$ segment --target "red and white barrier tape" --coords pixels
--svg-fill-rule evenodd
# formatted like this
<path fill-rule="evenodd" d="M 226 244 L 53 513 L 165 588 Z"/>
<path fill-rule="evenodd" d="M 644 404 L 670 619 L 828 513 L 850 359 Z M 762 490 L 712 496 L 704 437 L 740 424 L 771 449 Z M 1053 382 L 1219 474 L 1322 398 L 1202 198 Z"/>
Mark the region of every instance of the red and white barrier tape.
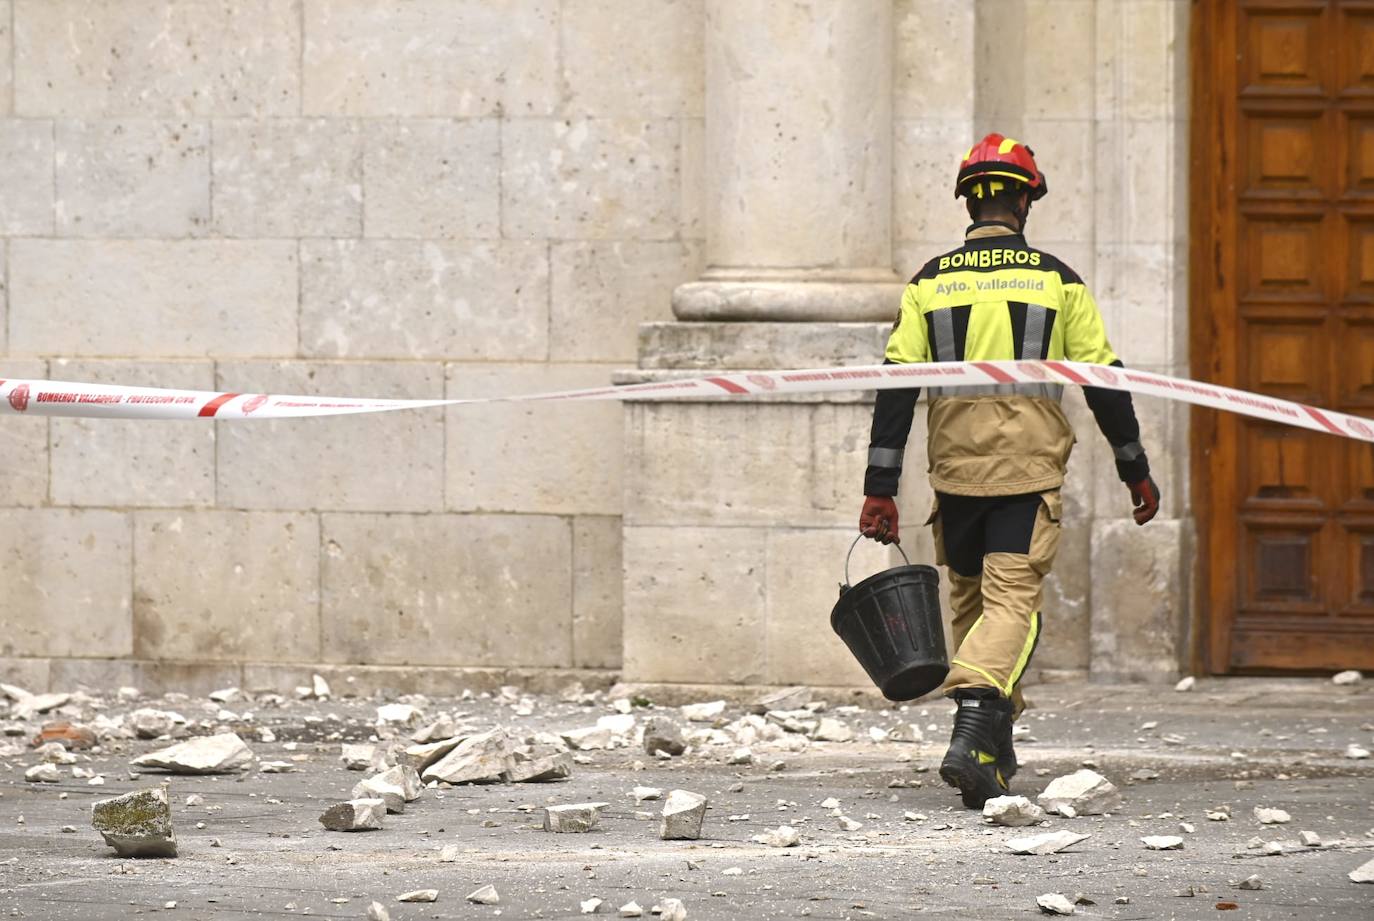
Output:
<path fill-rule="evenodd" d="M 852 367 L 764 372 L 732 372 L 694 378 L 579 390 L 489 398 L 412 400 L 298 396 L 160 389 L 33 380 L 0 380 L 0 413 L 119 419 L 274 419 L 344 415 L 463 404 L 517 401 L 672 399 L 929 387 L 953 388 L 986 387 L 991 384 L 1042 383 L 1101 387 L 1178 401 L 1374 443 L 1374 420 L 1244 391 L 1146 372 L 1064 361 L 977 361 Z"/>

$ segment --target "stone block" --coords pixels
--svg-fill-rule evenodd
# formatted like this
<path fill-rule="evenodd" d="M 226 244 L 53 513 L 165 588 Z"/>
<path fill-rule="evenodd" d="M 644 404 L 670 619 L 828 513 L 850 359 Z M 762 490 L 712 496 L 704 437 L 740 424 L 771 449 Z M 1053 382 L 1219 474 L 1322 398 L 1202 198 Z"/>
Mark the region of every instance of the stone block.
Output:
<path fill-rule="evenodd" d="M 79 656 L 108 657 L 129 656 L 133 649 L 130 588 L 132 542 L 128 515 L 118 512 L 98 510 L 72 511 L 53 509 L 0 509 L 0 583 L 6 587 L 0 606 L 0 656 Z"/>
<path fill-rule="evenodd" d="M 166 507 L 205 506 L 215 502 L 215 433 L 213 424 L 182 423 L 150 424 L 145 421 L 94 420 L 56 418 L 51 420 L 51 501 L 58 505 Z M 209 362 L 159 362 L 124 360 L 81 360 L 55 363 L 63 379 L 92 383 L 205 390 L 215 387 L 213 364 Z"/>
<path fill-rule="evenodd" d="M 60 122 L 56 126 L 56 233 L 65 237 L 183 237 L 204 235 L 210 222 L 210 127 L 207 121 L 141 120 Z"/>
<path fill-rule="evenodd" d="M 1044 172 L 1052 192 L 1034 206 L 1027 228 L 1036 239 L 1085 243 L 1093 241 L 1094 227 L 1094 176 L 1098 174 L 1093 123 L 1089 120 L 1041 119 L 1026 118 L 1020 139 L 1035 150 L 1037 163 Z"/>
<path fill-rule="evenodd" d="M 492 238 L 500 236 L 500 127 L 497 119 L 402 119 L 369 123 L 364 141 L 363 195 L 365 236 L 381 238 Z"/>
<path fill-rule="evenodd" d="M 1094 158 L 1097 164 L 1094 189 L 1096 242 L 1100 245 L 1118 243 L 1165 245 L 1185 236 L 1188 220 L 1185 191 L 1178 187 L 1188 174 L 1187 125 L 1174 120 L 1158 119 L 1139 122 L 1101 122 L 1096 125 Z"/>
<path fill-rule="evenodd" d="M 894 116 L 898 118 L 927 118 L 968 119 L 974 112 L 974 67 L 969 66 L 974 59 L 975 5 L 964 0 L 896 0 L 894 11 L 896 34 L 894 84 Z"/>
<path fill-rule="evenodd" d="M 319 661 L 320 648 L 319 573 L 320 539 L 318 517 L 299 513 L 208 511 L 135 512 L 134 565 L 134 649 L 141 658 L 209 661 Z"/>
<path fill-rule="evenodd" d="M 705 119 L 701 118 L 685 118 L 679 120 L 680 130 L 680 183 L 681 199 L 680 238 L 700 241 L 705 238 L 704 200 L 707 193 Z"/>
<path fill-rule="evenodd" d="M 363 142 L 356 123 L 341 119 L 282 119 L 265 121 L 241 120 L 216 121 L 214 128 L 213 189 L 214 228 L 219 236 L 238 237 L 360 236 L 362 229 Z"/>
<path fill-rule="evenodd" d="M 474 242 L 400 241 L 306 241 L 302 242 L 301 347 L 304 355 L 324 357 L 375 357 L 542 361 L 548 354 L 549 274 L 546 244 L 509 241 Z"/>
<path fill-rule="evenodd" d="M 571 664 L 571 536 L 565 519 L 543 516 L 326 514 L 323 518 L 323 660 L 382 664 L 528 666 L 566 667 Z"/>
<path fill-rule="evenodd" d="M 0 115 L 8 115 L 12 113 L 13 90 L 13 35 L 11 27 L 13 20 L 13 0 L 0 0 Z"/>
<path fill-rule="evenodd" d="M 92 825 L 120 857 L 177 857 L 177 850 L 167 784 L 159 787 L 135 791 L 109 799 L 98 800 L 92 803 Z"/>
<path fill-rule="evenodd" d="M 435 116 L 473 117 L 503 114 L 515 117 L 552 114 L 559 101 L 558 3 L 553 0 L 500 0 L 412 0 L 401 5 L 387 0 L 304 0 L 304 112 L 309 115 L 403 117 Z"/>
<path fill-rule="evenodd" d="M 672 321 L 671 295 L 677 285 L 697 279 L 702 269 L 702 250 L 698 244 L 675 241 L 653 242 L 627 241 L 595 242 L 579 241 L 551 244 L 552 287 L 550 329 L 551 358 L 564 361 L 616 361 L 632 363 L 636 360 L 639 327 L 643 323 Z"/>
<path fill-rule="evenodd" d="M 625 531 L 625 562 L 624 681 L 712 683 L 760 683 L 767 671 L 766 620 L 766 531 L 755 528 L 669 527 L 627 527 Z"/>
<path fill-rule="evenodd" d="M 828 367 L 836 365 L 881 363 L 890 328 L 888 323 L 724 322 L 668 322 L 643 324 L 639 329 L 640 367 L 647 369 L 732 370 L 781 370 L 802 367 Z"/>
<path fill-rule="evenodd" d="M 220 424 L 218 431 L 218 505 L 235 508 L 396 511 L 421 511 L 442 509 L 444 422 L 439 410 L 429 409 L 332 418 Z M 436 398 L 442 396 L 442 369 L 436 365 L 412 363 L 223 362 L 219 364 L 220 388 L 246 392 L 399 398 Z"/>
<path fill-rule="evenodd" d="M 578 516 L 572 522 L 573 596 L 573 666 L 587 668 L 619 668 L 622 660 L 623 585 L 621 523 L 620 517 Z"/>
<path fill-rule="evenodd" d="M 0 683 L 18 686 L 32 693 L 46 693 L 53 686 L 50 682 L 50 660 L 46 658 L 24 658 L 0 657 Z"/>
<path fill-rule="evenodd" d="M 499 403 L 450 407 L 446 412 L 447 509 L 454 511 L 500 511 L 618 515 L 621 509 L 621 473 L 624 460 L 623 409 L 615 400 L 571 403 Z M 588 388 L 609 384 L 612 365 L 485 365 L 448 365 L 448 398 L 479 397 Z"/>
<path fill-rule="evenodd" d="M 703 0 L 643 0 L 635 5 L 632 16 L 619 0 L 564 0 L 560 13 L 562 78 L 567 90 L 566 110 L 573 116 L 667 118 L 703 115 L 705 66 L 703 47 L 706 12 Z"/>
<path fill-rule="evenodd" d="M 138 355 L 146 358 L 291 354 L 296 351 L 297 285 L 296 243 L 289 241 L 228 241 L 40 240 L 10 240 L 10 348 L 12 352 L 64 354 L 70 356 Z"/>
<path fill-rule="evenodd" d="M 767 534 L 764 578 L 766 595 L 765 608 L 767 667 L 762 682 L 769 684 L 805 683 L 826 686 L 867 686 L 872 683 L 844 643 L 830 628 L 829 615 L 838 597 L 838 587 L 843 579 L 845 555 L 857 532 L 853 529 L 775 530 Z M 866 541 L 862 549 L 856 549 L 852 577 L 855 582 L 891 565 L 888 552 Z M 853 516 L 856 521 L 863 491 L 855 485 Z M 917 522 L 913 522 L 909 533 L 915 532 Z M 871 562 L 881 556 L 884 562 Z"/>
<path fill-rule="evenodd" d="M 675 238 L 680 230 L 681 204 L 679 153 L 680 131 L 674 120 L 599 119 L 523 119 L 502 121 L 502 206 L 504 235 L 519 239 L 570 238 L 597 239 L 632 238 L 646 240 Z"/>
<path fill-rule="evenodd" d="M 803 403 L 731 403 L 630 404 L 626 406 L 627 436 L 626 495 L 636 497 L 624 510 L 628 521 L 634 524 L 701 524 L 747 523 L 752 525 L 831 526 L 849 523 L 853 508 L 817 508 L 813 493 L 817 474 L 813 466 L 813 408 Z"/>
<path fill-rule="evenodd" d="M 276 116 L 297 114 L 300 106 L 300 0 L 262 0 L 252 3 L 170 3 L 160 0 L 28 0 L 15 5 L 14 97 L 17 114 L 92 117 Z"/>
<path fill-rule="evenodd" d="M 1094 113 L 1094 60 L 1091 54 L 1073 53 L 1077 49 L 1093 49 L 1095 41 L 1094 0 L 1024 0 L 1025 11 L 1024 64 L 1024 110 L 1027 118 L 1091 118 Z M 1040 146 L 1028 140 L 1036 150 L 1038 159 Z"/>
<path fill-rule="evenodd" d="M 1091 673 L 1095 678 L 1162 681 L 1176 679 L 1182 650 L 1181 637 L 1189 595 L 1189 557 L 1191 541 L 1184 521 L 1159 519 L 1142 528 L 1128 518 L 1093 523 L 1093 588 Z"/>
<path fill-rule="evenodd" d="M 52 121 L 38 119 L 8 119 L 0 122 L 0 234 L 7 236 L 52 234 L 54 225 L 54 192 L 53 171 L 54 149 Z"/>
<path fill-rule="evenodd" d="M 85 689 L 92 693 L 108 694 L 113 689 L 138 686 L 135 679 L 136 671 L 134 664 L 130 660 L 66 658 L 52 659 L 49 665 L 50 687 L 78 690 Z"/>
<path fill-rule="evenodd" d="M 661 813 L 659 836 L 662 840 L 695 840 L 700 838 L 708 802 L 705 796 L 689 791 L 677 789 L 670 792 L 665 800 Z"/>
<path fill-rule="evenodd" d="M 1186 109 L 1188 69 L 1189 4 L 1171 0 L 1113 0 L 1100 6 L 1096 18 L 1096 109 L 1099 119 L 1156 119 L 1178 117 L 1180 105 Z"/>
<path fill-rule="evenodd" d="M 0 439 L 0 469 L 6 472 L 0 479 L 0 506 L 34 506 L 48 502 L 50 466 L 49 455 L 49 419 L 37 416 L 10 416 L 4 419 L 5 437 Z M 44 361 L 5 358 L 4 372 L 12 378 L 31 379 L 48 379 L 48 363 Z M 0 291 L 0 304 L 4 294 Z M 0 257 L 0 269 L 4 258 Z"/>
<path fill-rule="evenodd" d="M 898 275 L 905 280 L 916 274 L 925 260 L 960 245 L 968 219 L 966 209 L 952 195 L 953 182 L 951 166 L 973 142 L 973 125 L 971 119 L 901 119 L 894 120 L 894 186 L 893 197 L 894 221 L 893 236 L 895 240 L 929 242 L 933 249 L 917 263 L 899 267 Z M 899 301 L 892 306 L 894 319 L 900 305 Z"/>

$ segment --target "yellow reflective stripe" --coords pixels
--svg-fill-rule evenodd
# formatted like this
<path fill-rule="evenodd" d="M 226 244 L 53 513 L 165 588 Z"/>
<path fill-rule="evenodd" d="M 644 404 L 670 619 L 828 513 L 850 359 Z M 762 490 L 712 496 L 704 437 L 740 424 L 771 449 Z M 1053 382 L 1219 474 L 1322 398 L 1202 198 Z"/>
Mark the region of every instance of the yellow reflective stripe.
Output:
<path fill-rule="evenodd" d="M 1004 139 L 999 146 L 998 154 L 1005 154 L 1011 151 L 1019 142 L 1010 138 L 1004 138 Z"/>
<path fill-rule="evenodd" d="M 951 664 L 965 668 L 982 676 L 988 680 L 993 688 L 1000 689 L 1000 684 L 992 674 L 981 668 L 958 658 L 953 658 Z"/>
<path fill-rule="evenodd" d="M 1031 627 L 1019 657 L 1012 671 L 1005 689 L 1006 696 L 1010 697 L 1016 685 L 1019 681 L 1028 663 L 1036 644 L 1040 627 L 1040 613 L 1035 611 L 1032 615 Z"/>

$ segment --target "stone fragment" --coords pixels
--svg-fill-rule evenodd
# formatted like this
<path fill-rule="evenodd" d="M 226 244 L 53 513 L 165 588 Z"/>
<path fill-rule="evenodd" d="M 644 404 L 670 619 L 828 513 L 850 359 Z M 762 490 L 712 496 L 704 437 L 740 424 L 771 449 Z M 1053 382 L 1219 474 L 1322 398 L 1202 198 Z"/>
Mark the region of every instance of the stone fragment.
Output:
<path fill-rule="evenodd" d="M 513 783 L 545 782 L 570 778 L 572 771 L 572 761 L 569 755 L 561 753 L 538 757 L 532 757 L 516 752 L 508 762 L 508 777 Z"/>
<path fill-rule="evenodd" d="M 493 886 L 488 884 L 481 887 L 466 896 L 466 900 L 475 904 L 490 905 L 499 904 L 500 900 L 499 895 Z"/>
<path fill-rule="evenodd" d="M 372 798 L 361 798 L 334 805 L 325 810 L 318 821 L 329 831 L 349 832 L 381 829 L 386 811 L 386 804 L 382 799 Z"/>
<path fill-rule="evenodd" d="M 32 741 L 35 746 L 45 745 L 51 743 L 59 743 L 71 750 L 84 750 L 94 747 L 97 743 L 96 733 L 89 727 L 65 721 L 45 723 Z"/>
<path fill-rule="evenodd" d="M 1299 833 L 1301 842 L 1304 846 L 1311 847 L 1320 847 L 1322 844 L 1322 839 L 1317 833 L 1304 830 Z"/>
<path fill-rule="evenodd" d="M 685 906 L 678 898 L 666 898 L 661 900 L 654 913 L 659 916 L 659 921 L 685 921 L 687 914 Z"/>
<path fill-rule="evenodd" d="M 726 704 L 723 700 L 711 701 L 713 702 L 683 705 L 681 709 L 684 719 L 693 722 L 713 722 L 724 713 Z"/>
<path fill-rule="evenodd" d="M 984 818 L 991 820 L 993 824 L 1011 827 L 1020 827 L 1034 825 L 1046 819 L 1045 810 L 1033 803 L 1023 796 L 1000 796 L 988 799 L 984 804 L 983 813 Z"/>
<path fill-rule="evenodd" d="M 187 719 L 179 713 L 148 708 L 139 708 L 128 715 L 127 721 L 134 731 L 137 738 L 144 739 L 152 739 L 171 733 L 176 727 L 186 725 Z"/>
<path fill-rule="evenodd" d="M 1257 891 L 1265 888 L 1263 881 L 1258 875 L 1252 875 L 1236 884 L 1237 889 L 1249 891 Z"/>
<path fill-rule="evenodd" d="M 71 699 L 71 693 L 46 693 L 45 694 L 29 695 L 16 699 L 13 714 L 17 719 L 27 720 L 36 715 L 42 714 L 66 705 Z"/>
<path fill-rule="evenodd" d="M 1347 759 L 1361 760 L 1370 758 L 1371 754 L 1369 750 L 1357 744 L 1351 743 L 1345 748 L 1344 755 Z"/>
<path fill-rule="evenodd" d="M 358 783 L 352 788 L 351 794 L 352 800 L 371 799 L 381 799 L 385 804 L 387 813 L 400 814 L 405 812 L 405 792 L 400 784 L 382 775 L 378 775 L 366 779 Z"/>
<path fill-rule="evenodd" d="M 1005 844 L 1013 853 L 1027 855 L 1045 855 L 1057 853 L 1085 840 L 1092 836 L 1061 830 L 1008 840 Z"/>
<path fill-rule="evenodd" d="M 644 725 L 643 744 L 646 752 L 652 756 L 662 752 L 674 756 L 680 755 L 687 749 L 682 730 L 676 723 L 666 717 L 657 716 L 647 719 Z"/>
<path fill-rule="evenodd" d="M 558 733 L 564 742 L 572 749 L 582 751 L 603 750 L 610 747 L 614 734 L 610 729 L 600 726 L 594 726 Z"/>
<path fill-rule="evenodd" d="M 753 752 L 748 746 L 737 747 L 726 760 L 727 764 L 740 766 L 752 764 L 753 759 Z"/>
<path fill-rule="evenodd" d="M 604 902 L 601 898 L 594 897 L 580 902 L 581 914 L 590 914 L 597 913 Z"/>
<path fill-rule="evenodd" d="M 413 742 L 425 744 L 450 739 L 457 735 L 457 726 L 451 715 L 443 714 L 438 718 L 416 730 L 410 737 Z"/>
<path fill-rule="evenodd" d="M 1178 836 L 1158 835 L 1160 836 L 1145 836 L 1140 839 L 1146 848 L 1153 850 L 1166 850 L 1181 849 L 1183 845 L 1183 839 Z"/>
<path fill-rule="evenodd" d="M 1348 878 L 1355 883 L 1374 883 L 1374 859 L 1371 859 L 1348 873 Z"/>
<path fill-rule="evenodd" d="M 656 800 L 662 797 L 662 790 L 658 788 L 639 786 L 633 787 L 632 794 L 637 804 L 645 801 Z"/>
<path fill-rule="evenodd" d="M 1071 774 L 1055 778 L 1037 798 L 1038 805 L 1050 812 L 1058 812 L 1063 805 L 1071 807 L 1076 815 L 1097 815 L 1112 811 L 1121 803 L 1121 796 L 1116 786 L 1097 772 L 1087 769 L 1082 769 Z"/>
<path fill-rule="evenodd" d="M 1174 689 L 1178 692 L 1187 692 L 1192 690 L 1196 684 L 1196 680 L 1194 676 L 1186 676 L 1177 682 Z"/>
<path fill-rule="evenodd" d="M 178 774 L 206 774 L 229 773 L 246 770 L 253 757 L 252 752 L 243 740 L 235 733 L 225 733 L 192 739 L 136 758 L 132 764 L 138 767 L 155 768 Z"/>
<path fill-rule="evenodd" d="M 1064 895 L 1057 893 L 1043 894 L 1037 898 L 1037 905 L 1042 913 L 1057 915 L 1073 915 L 1077 912 L 1074 904 Z"/>
<path fill-rule="evenodd" d="M 244 699 L 244 695 L 242 691 L 239 687 L 229 687 L 210 692 L 208 699 L 217 703 L 226 704 L 234 703 Z"/>
<path fill-rule="evenodd" d="M 383 705 L 376 709 L 376 723 L 379 727 L 396 728 L 407 730 L 412 730 L 416 728 L 423 722 L 424 716 L 423 712 L 411 704 L 392 703 Z"/>
<path fill-rule="evenodd" d="M 837 824 L 841 830 L 851 833 L 859 831 L 863 828 L 863 823 L 843 815 L 839 815 Z"/>
<path fill-rule="evenodd" d="M 586 833 L 595 829 L 599 823 L 601 811 L 608 803 L 592 802 L 594 803 L 569 804 L 545 807 L 544 830 L 556 833 Z"/>
<path fill-rule="evenodd" d="M 1285 824 L 1291 821 L 1291 815 L 1283 809 L 1256 806 L 1253 810 L 1253 814 L 1255 819 L 1262 824 L 1268 825 L 1273 824 Z"/>
<path fill-rule="evenodd" d="M 177 847 L 171 816 L 168 787 L 164 784 L 159 787 L 135 791 L 114 798 L 99 800 L 92 804 L 92 827 L 101 833 L 106 843 L 121 857 L 177 857 Z"/>
<path fill-rule="evenodd" d="M 365 771 L 371 767 L 376 746 L 368 743 L 343 743 L 340 758 L 346 769 L 353 771 Z"/>
<path fill-rule="evenodd" d="M 773 711 L 799 710 L 805 708 L 812 701 L 813 693 L 811 688 L 803 686 L 797 686 L 777 690 L 766 694 L 751 706 L 750 712 L 760 715 Z"/>
<path fill-rule="evenodd" d="M 616 714 L 600 716 L 597 721 L 597 726 L 611 731 L 613 735 L 622 736 L 633 733 L 636 723 L 635 717 L 630 714 Z"/>
<path fill-rule="evenodd" d="M 457 862 L 460 855 L 460 848 L 456 845 L 446 845 L 442 847 L 438 858 L 439 862 L 450 863 Z"/>
<path fill-rule="evenodd" d="M 331 696 L 331 690 L 330 686 L 325 678 L 318 674 L 312 674 L 312 693 L 316 700 L 328 700 Z"/>
<path fill-rule="evenodd" d="M 663 805 L 659 833 L 662 840 L 697 840 L 700 836 L 707 805 L 707 797 L 689 791 L 678 789 L 670 792 Z"/>
<path fill-rule="evenodd" d="M 442 758 L 424 770 L 422 777 L 426 782 L 436 780 L 451 784 L 499 782 L 506 773 L 509 748 L 509 739 L 504 729 L 498 727 L 483 733 L 467 737 Z"/>
<path fill-rule="evenodd" d="M 811 738 L 817 741 L 832 742 L 847 742 L 853 740 L 854 732 L 848 725 L 836 719 L 829 717 L 823 717 L 811 734 Z"/>
<path fill-rule="evenodd" d="M 57 765 L 45 762 L 31 767 L 25 771 L 24 777 L 27 782 L 34 783 L 59 783 L 62 777 Z"/>
<path fill-rule="evenodd" d="M 798 846 L 800 839 L 800 835 L 796 828 L 787 825 L 783 825 L 762 834 L 753 836 L 752 840 L 771 847 L 784 848 Z"/>
<path fill-rule="evenodd" d="M 1266 856 L 1277 856 L 1284 853 L 1284 847 L 1283 842 L 1275 841 L 1264 842 L 1261 848 L 1262 853 Z"/>
<path fill-rule="evenodd" d="M 370 903 L 367 912 L 367 916 L 368 921 L 391 921 L 390 915 L 387 909 L 379 902 L 374 901 Z"/>
<path fill-rule="evenodd" d="M 407 892 L 397 896 L 397 901 L 407 903 L 432 903 L 437 901 L 439 893 L 437 889 L 421 889 Z"/>
<path fill-rule="evenodd" d="M 1345 686 L 1353 685 L 1361 681 L 1363 677 L 1361 672 L 1357 670 L 1347 670 L 1334 674 L 1331 681 L 1336 685 Z"/>
<path fill-rule="evenodd" d="M 631 901 L 619 907 L 619 916 L 625 918 L 638 918 L 643 916 L 643 910 L 637 902 Z"/>
<path fill-rule="evenodd" d="M 456 736 L 427 743 L 409 745 L 402 750 L 399 760 L 415 768 L 422 773 L 429 767 L 436 763 L 456 748 L 467 737 L 461 736 Z"/>

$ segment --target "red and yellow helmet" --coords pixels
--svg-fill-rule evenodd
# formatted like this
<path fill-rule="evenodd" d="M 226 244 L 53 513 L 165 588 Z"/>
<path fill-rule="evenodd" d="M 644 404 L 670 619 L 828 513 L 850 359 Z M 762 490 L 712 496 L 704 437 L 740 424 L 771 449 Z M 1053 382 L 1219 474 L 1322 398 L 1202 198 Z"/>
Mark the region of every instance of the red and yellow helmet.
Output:
<path fill-rule="evenodd" d="M 978 197 L 999 191 L 1003 182 L 1022 183 L 1028 188 L 1031 202 L 1037 200 L 1046 194 L 1046 181 L 1035 162 L 1033 152 L 1028 146 L 998 133 L 990 133 L 970 149 L 961 163 L 955 189 L 956 198 L 972 194 Z"/>

